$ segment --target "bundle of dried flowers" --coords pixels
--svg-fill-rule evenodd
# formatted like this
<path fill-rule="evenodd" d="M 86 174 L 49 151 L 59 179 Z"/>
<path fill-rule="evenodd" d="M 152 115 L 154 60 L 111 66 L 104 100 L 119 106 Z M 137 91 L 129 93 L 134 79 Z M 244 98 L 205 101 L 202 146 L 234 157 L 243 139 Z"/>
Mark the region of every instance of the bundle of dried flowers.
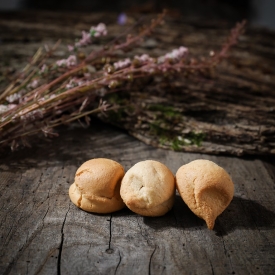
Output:
<path fill-rule="evenodd" d="M 103 98 L 107 94 L 117 91 L 135 78 L 140 78 L 154 75 L 173 74 L 182 74 L 188 72 L 200 72 L 214 67 L 226 56 L 228 51 L 237 41 L 239 36 L 244 30 L 245 22 L 239 23 L 232 30 L 228 39 L 217 54 L 212 53 L 202 61 L 189 56 L 187 48 L 182 46 L 162 56 L 154 57 L 144 54 L 121 60 L 113 59 L 118 51 L 128 50 L 141 41 L 143 37 L 151 34 L 156 27 L 163 22 L 165 11 L 151 22 L 149 26 L 134 36 L 129 36 L 126 32 L 124 41 L 117 44 L 117 39 L 105 45 L 99 50 L 92 52 L 82 60 L 78 53 L 81 48 L 93 43 L 94 39 L 107 35 L 107 30 L 105 24 L 101 23 L 91 28 L 89 32 L 83 31 L 81 39 L 68 46 L 69 55 L 66 59 L 58 60 L 51 64 L 47 63 L 48 58 L 58 46 L 59 42 L 51 49 L 45 48 L 40 48 L 30 62 L 10 85 L 0 93 L 0 147 L 11 146 L 12 151 L 21 144 L 29 146 L 27 138 L 33 135 L 43 132 L 45 136 L 50 137 L 59 135 L 52 130 L 56 126 L 84 118 L 88 125 L 90 121 L 89 115 L 99 112 L 104 112 L 118 107 L 109 105 Z M 92 66 L 93 70 L 88 70 Z"/>

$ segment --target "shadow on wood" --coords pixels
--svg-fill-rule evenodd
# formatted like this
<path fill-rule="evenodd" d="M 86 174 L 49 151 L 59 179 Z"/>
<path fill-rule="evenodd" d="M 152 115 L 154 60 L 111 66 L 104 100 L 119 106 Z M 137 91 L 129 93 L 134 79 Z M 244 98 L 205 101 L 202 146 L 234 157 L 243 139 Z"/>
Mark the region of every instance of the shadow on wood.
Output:
<path fill-rule="evenodd" d="M 110 126 L 98 121 L 95 119 L 90 127 L 84 128 L 76 123 L 69 127 L 63 126 L 56 129 L 56 131 L 60 137 L 54 138 L 36 138 L 32 139 L 31 147 L 19 148 L 17 151 L 13 152 L 8 148 L 0 152 L 0 171 L 14 171 L 15 167 L 21 169 L 23 171 L 30 168 L 44 168 L 50 165 L 58 166 L 62 166 L 64 162 L 80 166 L 84 162 L 95 157 L 112 158 L 111 154 L 117 148 L 128 142 L 136 140 L 125 135 L 124 136 L 125 131 L 119 130 L 114 126 Z M 114 132 L 115 137 L 110 137 L 108 132 L 112 129 Z"/>
<path fill-rule="evenodd" d="M 275 223 L 275 213 L 269 210 L 255 201 L 245 199 L 237 197 L 234 197 L 227 209 L 216 219 L 214 230 L 217 236 L 224 236 L 238 229 L 253 229 L 257 230 L 262 229 L 268 230 L 269 229 L 274 229 Z M 198 230 L 202 227 L 206 227 L 205 222 L 194 214 L 183 201 L 180 196 L 177 195 L 173 209 L 168 213 L 161 217 L 144 217 L 144 223 L 156 230 L 160 230 L 171 227 L 186 229 Z"/>
<path fill-rule="evenodd" d="M 234 197 L 231 203 L 225 211 L 217 218 L 216 222 L 215 231 L 218 236 L 223 236 L 228 234 L 237 229 L 251 229 L 258 230 L 262 229 L 266 230 L 270 229 L 274 229 L 275 225 L 275 213 L 269 210 L 260 204 L 254 201 L 245 199 L 238 197 Z"/>

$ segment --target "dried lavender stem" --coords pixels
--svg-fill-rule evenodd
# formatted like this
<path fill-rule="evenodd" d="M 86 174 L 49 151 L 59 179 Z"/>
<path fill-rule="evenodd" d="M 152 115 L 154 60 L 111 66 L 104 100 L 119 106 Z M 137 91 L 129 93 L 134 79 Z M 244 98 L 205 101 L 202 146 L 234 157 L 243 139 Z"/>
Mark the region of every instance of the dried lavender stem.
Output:
<path fill-rule="evenodd" d="M 129 58 L 123 61 L 116 62 L 112 65 L 108 65 L 111 69 L 95 72 L 92 79 L 88 81 L 84 73 L 81 78 L 75 78 L 79 81 L 74 88 L 73 76 L 76 75 L 89 64 L 95 64 L 93 62 L 103 57 L 113 55 L 116 51 L 125 49 L 140 41 L 142 37 L 149 34 L 158 25 L 162 22 L 165 13 L 163 13 L 145 29 L 137 35 L 118 45 L 110 44 L 106 45 L 113 45 L 91 53 L 84 61 L 58 76 L 48 84 L 41 85 L 24 94 L 24 100 L 4 113 L 5 117 L 0 118 L 0 135 L 2 139 L 0 144 L 5 145 L 11 142 L 13 148 L 17 140 L 33 135 L 42 131 L 47 135 L 53 135 L 53 133 L 49 130 L 59 125 L 68 123 L 97 112 L 114 109 L 118 107 L 110 107 L 104 102 L 100 104 L 97 108 L 83 112 L 83 109 L 88 107 L 90 102 L 94 102 L 96 95 L 96 91 L 101 88 L 116 87 L 111 84 L 115 82 L 120 84 L 135 78 L 140 78 L 153 75 L 159 75 L 186 72 L 199 72 L 217 65 L 220 61 L 224 59 L 230 48 L 236 44 L 239 36 L 243 31 L 245 23 L 243 22 L 239 24 L 233 29 L 229 38 L 218 54 L 211 58 L 196 63 L 185 58 L 186 48 L 182 47 L 162 57 L 153 59 L 147 55 L 137 57 L 140 63 L 137 67 Z M 40 50 L 36 53 L 29 64 L 24 69 L 24 73 L 29 72 L 21 84 L 16 87 L 17 80 L 11 85 L 1 94 L 0 99 L 5 99 L 7 95 L 15 94 L 28 84 L 34 77 L 38 70 L 46 59 L 60 42 L 59 42 L 49 51 L 44 56 Z M 81 43 L 86 43 L 87 32 L 84 32 Z M 65 112 L 69 112 L 68 117 L 60 116 Z M 35 117 L 35 114 L 41 112 L 41 117 Z M 30 71 L 36 63 L 39 63 L 37 67 Z M 106 93 L 118 91 L 109 89 Z M 28 117 L 35 120 L 28 121 Z M 60 62 L 64 65 L 64 59 Z M 48 75 L 50 77 L 52 72 L 50 71 Z"/>

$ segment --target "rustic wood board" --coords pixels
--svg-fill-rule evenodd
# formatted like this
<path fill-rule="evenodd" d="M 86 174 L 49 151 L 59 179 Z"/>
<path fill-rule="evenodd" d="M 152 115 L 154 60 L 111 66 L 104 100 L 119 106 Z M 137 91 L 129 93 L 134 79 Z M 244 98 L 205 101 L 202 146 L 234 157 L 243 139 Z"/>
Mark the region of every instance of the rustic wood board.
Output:
<path fill-rule="evenodd" d="M 274 274 L 275 266 L 275 187 L 274 179 L 275 173 L 274 161 L 255 158 L 241 158 L 178 152 L 153 148 L 135 139 L 124 132 L 110 126 L 93 122 L 91 128 L 85 129 L 75 126 L 70 129 L 59 129 L 60 137 L 49 141 L 39 141 L 31 148 L 26 148 L 13 153 L 6 152 L 0 158 L 0 274 L 207 274 Z M 235 184 L 235 193 L 233 201 L 217 221 L 213 231 L 208 230 L 204 222 L 193 214 L 178 196 L 172 210 L 163 217 L 147 218 L 137 215 L 126 209 L 110 215 L 96 215 L 82 211 L 70 202 L 67 190 L 73 181 L 76 169 L 86 160 L 99 157 L 111 158 L 121 163 L 127 170 L 139 160 L 154 159 L 163 162 L 175 173 L 180 166 L 195 159 L 202 158 L 214 161 L 226 169 L 232 177 Z"/>

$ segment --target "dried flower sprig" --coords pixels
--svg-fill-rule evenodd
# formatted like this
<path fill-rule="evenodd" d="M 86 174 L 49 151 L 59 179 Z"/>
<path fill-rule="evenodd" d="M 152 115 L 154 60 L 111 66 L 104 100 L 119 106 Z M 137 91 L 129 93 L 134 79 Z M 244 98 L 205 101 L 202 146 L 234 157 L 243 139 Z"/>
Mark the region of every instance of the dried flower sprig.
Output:
<path fill-rule="evenodd" d="M 110 42 L 97 51 L 93 51 L 83 60 L 79 59 L 77 55 L 79 49 L 93 43 L 93 40 L 107 34 L 107 28 L 103 23 L 91 28 L 89 32 L 83 31 L 81 39 L 68 47 L 70 53 L 67 59 L 58 60 L 51 64 L 45 63 L 60 43 L 59 41 L 51 50 L 47 47 L 39 49 L 30 62 L 17 77 L 14 82 L 5 89 L 0 95 L 0 148 L 10 144 L 12 151 L 21 144 L 29 146 L 28 137 L 42 132 L 47 137 L 52 137 L 58 135 L 53 131 L 54 127 L 84 118 L 86 125 L 90 123 L 89 115 L 100 112 L 105 112 L 119 107 L 110 105 L 101 98 L 107 94 L 117 90 L 125 84 L 136 78 L 158 75 L 187 72 L 200 72 L 204 69 L 209 69 L 218 64 L 224 58 L 231 47 L 236 44 L 239 36 L 244 30 L 245 22 L 239 23 L 232 31 L 230 36 L 219 53 L 213 54 L 202 62 L 188 56 L 188 49 L 182 46 L 160 57 L 152 57 L 146 54 L 125 59 L 112 61 L 109 57 L 113 57 L 118 50 L 127 50 L 141 41 L 144 36 L 149 35 L 163 20 L 165 12 L 152 21 L 150 25 L 135 36 L 127 36 L 123 42 L 119 43 L 117 39 Z M 89 65 L 93 68 L 89 72 Z M 99 62 L 103 58 L 105 62 Z M 99 101 L 98 106 L 94 105 Z"/>

